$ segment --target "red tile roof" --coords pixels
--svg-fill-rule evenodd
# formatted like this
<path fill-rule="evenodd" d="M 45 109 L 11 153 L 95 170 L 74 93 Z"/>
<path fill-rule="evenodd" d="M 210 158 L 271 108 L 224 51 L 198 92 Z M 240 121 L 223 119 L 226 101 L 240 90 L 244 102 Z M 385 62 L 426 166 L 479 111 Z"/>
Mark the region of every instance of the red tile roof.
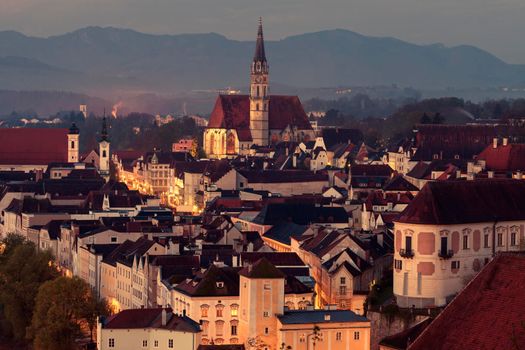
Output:
<path fill-rule="evenodd" d="M 46 165 L 53 162 L 68 162 L 68 141 L 67 139 L 68 129 L 62 128 L 14 128 L 10 129 L 6 128 L 0 128 L 0 164 L 27 165 Z"/>
<path fill-rule="evenodd" d="M 248 140 L 247 137 L 251 140 L 251 134 L 248 135 L 250 123 L 249 120 L 249 112 L 250 108 L 248 95 L 219 95 L 217 99 L 208 124 L 208 128 L 216 128 L 237 129 L 239 137 Z M 296 96 L 285 96 L 273 95 L 269 97 L 269 129 L 274 130 L 282 130 L 289 125 L 293 125 L 302 130 L 312 130 L 310 123 L 298 97 Z"/>
<path fill-rule="evenodd" d="M 445 309 L 423 332 L 407 349 L 411 350 L 444 349 L 450 350 L 477 349 L 517 349 L 516 345 L 525 343 L 525 331 L 523 324 L 525 309 L 525 299 L 522 294 L 525 289 L 525 257 L 516 255 L 500 255 L 488 264 L 456 297 Z"/>
<path fill-rule="evenodd" d="M 166 324 L 162 326 L 162 308 L 155 308 L 153 309 L 136 309 L 124 310 L 117 314 L 109 318 L 103 328 L 106 329 L 133 329 L 156 328 L 160 328 L 178 331 L 196 333 L 200 331 L 199 325 L 188 317 L 184 316 L 181 317 L 173 314 L 170 308 L 166 309 Z"/>
<path fill-rule="evenodd" d="M 245 267 L 239 271 L 239 275 L 241 275 L 249 278 L 260 279 L 278 279 L 285 278 L 285 275 L 279 270 L 269 261 L 264 257 L 263 257 L 256 262 Z"/>
<path fill-rule="evenodd" d="M 485 160 L 487 169 L 497 171 L 521 171 L 525 170 L 525 144 L 507 144 L 506 146 L 500 145 L 496 148 L 491 145 L 487 147 L 479 154 L 478 159 Z"/>
<path fill-rule="evenodd" d="M 453 224 L 498 221 L 513 221 L 525 219 L 525 181 L 519 180 L 484 179 L 480 180 L 463 181 L 458 180 L 431 182 L 427 183 L 396 221 L 403 223 L 426 224 Z"/>

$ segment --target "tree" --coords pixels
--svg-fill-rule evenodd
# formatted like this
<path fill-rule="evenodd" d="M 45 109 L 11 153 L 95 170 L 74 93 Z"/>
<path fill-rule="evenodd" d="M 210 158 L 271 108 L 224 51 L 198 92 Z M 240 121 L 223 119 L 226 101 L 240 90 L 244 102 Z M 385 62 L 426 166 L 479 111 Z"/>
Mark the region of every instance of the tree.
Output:
<path fill-rule="evenodd" d="M 7 336 L 11 337 L 18 341 L 26 339 L 26 329 L 30 325 L 35 303 L 35 298 L 39 288 L 43 283 L 52 279 L 58 276 L 58 272 L 54 269 L 50 263 L 53 259 L 51 253 L 38 251 L 33 243 L 26 240 L 21 236 L 10 234 L 0 242 L 4 247 L 3 252 L 0 256 L 0 304 L 4 320 L 4 324 L 3 329 Z"/>
<path fill-rule="evenodd" d="M 97 315 L 107 314 L 108 308 L 104 302 L 98 302 L 89 285 L 78 277 L 71 278 L 59 277 L 43 284 L 39 289 L 34 312 L 30 329 L 30 333 L 35 349 L 40 350 L 64 350 L 73 348 L 75 339 L 80 335 L 82 323 L 87 324 L 92 332 Z"/>
<path fill-rule="evenodd" d="M 428 115 L 426 114 L 428 113 L 424 113 L 420 120 L 420 123 L 423 124 L 430 124 L 432 121 Z"/>
<path fill-rule="evenodd" d="M 445 119 L 438 111 L 434 116 L 432 120 L 432 124 L 443 124 L 445 120 Z"/>

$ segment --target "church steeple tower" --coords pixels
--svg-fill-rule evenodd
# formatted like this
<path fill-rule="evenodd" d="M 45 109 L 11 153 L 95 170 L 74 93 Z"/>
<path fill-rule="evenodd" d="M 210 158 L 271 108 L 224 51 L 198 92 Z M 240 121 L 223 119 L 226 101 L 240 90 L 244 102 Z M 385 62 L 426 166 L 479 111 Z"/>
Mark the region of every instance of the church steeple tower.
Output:
<path fill-rule="evenodd" d="M 104 110 L 104 116 L 102 122 L 102 128 L 100 136 L 99 145 L 99 172 L 102 177 L 107 181 L 109 180 L 110 172 L 110 141 L 108 136 L 108 132 L 106 116 Z"/>
<path fill-rule="evenodd" d="M 265 53 L 262 20 L 260 17 L 255 51 L 251 67 L 250 102 L 250 126 L 253 142 L 256 145 L 265 146 L 269 144 L 268 112 L 269 108 L 269 81 L 268 83 L 269 68 Z"/>

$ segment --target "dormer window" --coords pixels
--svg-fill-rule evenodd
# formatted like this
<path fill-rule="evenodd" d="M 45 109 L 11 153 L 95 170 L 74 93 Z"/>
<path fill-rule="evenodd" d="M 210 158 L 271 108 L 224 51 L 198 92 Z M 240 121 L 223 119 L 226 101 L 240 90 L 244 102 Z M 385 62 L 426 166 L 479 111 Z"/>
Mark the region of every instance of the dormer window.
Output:
<path fill-rule="evenodd" d="M 216 282 L 217 289 L 218 288 L 224 288 L 224 282 Z"/>

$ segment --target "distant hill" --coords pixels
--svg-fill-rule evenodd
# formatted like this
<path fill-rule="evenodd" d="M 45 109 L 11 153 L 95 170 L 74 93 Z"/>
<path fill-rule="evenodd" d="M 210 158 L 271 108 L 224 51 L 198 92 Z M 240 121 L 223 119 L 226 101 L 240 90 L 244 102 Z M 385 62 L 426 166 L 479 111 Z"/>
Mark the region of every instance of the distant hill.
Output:
<path fill-rule="evenodd" d="M 89 27 L 66 34 L 44 38 L 29 37 L 14 31 L 0 32 L 0 89 L 25 89 L 66 90 L 102 94 L 132 92 L 180 93 L 195 89 L 209 89 L 230 86 L 246 86 L 254 42 L 231 40 L 218 34 L 151 35 L 125 29 Z M 297 87 L 344 86 L 389 84 L 435 89 L 503 86 L 525 84 L 525 67 L 506 63 L 486 51 L 470 46 L 446 47 L 442 45 L 416 45 L 392 38 L 369 37 L 350 31 L 337 29 L 289 37 L 282 40 L 267 42 L 267 53 L 270 65 L 270 81 Z"/>

